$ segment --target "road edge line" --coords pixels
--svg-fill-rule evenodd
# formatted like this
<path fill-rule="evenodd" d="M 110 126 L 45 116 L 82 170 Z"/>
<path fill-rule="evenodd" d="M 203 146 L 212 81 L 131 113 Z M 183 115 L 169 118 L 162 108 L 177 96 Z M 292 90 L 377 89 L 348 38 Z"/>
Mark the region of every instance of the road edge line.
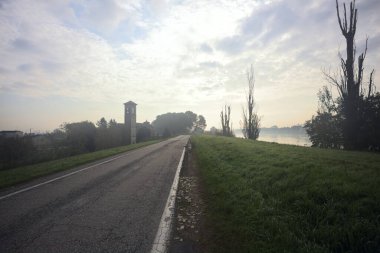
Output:
<path fill-rule="evenodd" d="M 161 217 L 160 223 L 150 253 L 166 253 L 169 245 L 169 240 L 171 233 L 172 226 L 172 222 L 174 217 L 175 203 L 179 180 L 179 176 L 182 166 L 186 150 L 186 146 L 185 146 L 182 153 L 171 188 L 168 198 L 166 202 L 165 208 Z"/>

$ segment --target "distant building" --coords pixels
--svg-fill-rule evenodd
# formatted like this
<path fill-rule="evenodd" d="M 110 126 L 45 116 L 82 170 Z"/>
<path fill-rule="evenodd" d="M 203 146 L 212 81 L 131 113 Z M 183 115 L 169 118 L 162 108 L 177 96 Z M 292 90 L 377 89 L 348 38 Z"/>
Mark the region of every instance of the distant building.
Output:
<path fill-rule="evenodd" d="M 211 133 L 209 134 L 216 135 L 218 131 L 217 128 L 213 127 L 211 127 L 209 131 Z"/>
<path fill-rule="evenodd" d="M 136 106 L 137 104 L 131 101 L 124 103 L 125 109 L 125 119 L 124 123 L 126 127 L 127 133 L 127 142 L 128 144 L 132 144 L 136 143 Z"/>
<path fill-rule="evenodd" d="M 0 137 L 10 138 L 14 138 L 21 137 L 23 136 L 23 132 L 19 131 L 0 131 Z"/>

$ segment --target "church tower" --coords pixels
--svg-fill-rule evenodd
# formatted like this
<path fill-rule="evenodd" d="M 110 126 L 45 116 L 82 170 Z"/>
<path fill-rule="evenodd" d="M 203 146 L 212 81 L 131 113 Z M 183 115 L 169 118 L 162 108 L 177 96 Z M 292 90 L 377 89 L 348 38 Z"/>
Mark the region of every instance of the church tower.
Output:
<path fill-rule="evenodd" d="M 125 119 L 124 123 L 126 127 L 127 133 L 127 142 L 128 144 L 132 144 L 136 143 L 136 106 L 137 104 L 131 101 L 124 103 L 125 109 Z"/>

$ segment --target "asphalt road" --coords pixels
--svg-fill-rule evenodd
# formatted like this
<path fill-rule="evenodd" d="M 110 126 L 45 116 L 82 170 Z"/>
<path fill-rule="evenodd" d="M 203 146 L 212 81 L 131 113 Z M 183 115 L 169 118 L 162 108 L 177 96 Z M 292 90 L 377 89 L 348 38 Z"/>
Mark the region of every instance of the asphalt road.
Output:
<path fill-rule="evenodd" d="M 98 165 L 98 162 L 76 168 L 72 170 L 42 178 L 16 188 L 1 192 L 0 197 L 23 188 L 45 182 L 51 179 L 95 165 L 72 175 L 18 194 L 0 200 L 0 252 L 123 252 L 148 252 L 151 248 L 179 161 L 183 148 L 188 140 L 188 136 L 180 136 L 169 140 L 133 151 L 127 152 L 117 159 Z M 110 157 L 101 161 L 109 161 Z"/>

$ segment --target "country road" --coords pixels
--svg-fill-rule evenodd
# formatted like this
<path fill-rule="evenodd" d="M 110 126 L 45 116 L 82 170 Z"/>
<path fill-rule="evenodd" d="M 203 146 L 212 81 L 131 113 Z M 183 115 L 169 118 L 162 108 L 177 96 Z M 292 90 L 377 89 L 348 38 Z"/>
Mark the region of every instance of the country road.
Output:
<path fill-rule="evenodd" d="M 180 136 L 149 146 L 119 155 L 116 159 L 108 158 L 64 172 L 38 179 L 18 187 L 0 192 L 0 252 L 112 252 L 147 252 L 151 249 L 160 220 L 181 155 L 182 151 L 188 140 L 189 136 Z M 36 185 L 37 187 L 12 195 L 8 194 Z M 51 183 L 43 183 L 51 180 Z"/>

